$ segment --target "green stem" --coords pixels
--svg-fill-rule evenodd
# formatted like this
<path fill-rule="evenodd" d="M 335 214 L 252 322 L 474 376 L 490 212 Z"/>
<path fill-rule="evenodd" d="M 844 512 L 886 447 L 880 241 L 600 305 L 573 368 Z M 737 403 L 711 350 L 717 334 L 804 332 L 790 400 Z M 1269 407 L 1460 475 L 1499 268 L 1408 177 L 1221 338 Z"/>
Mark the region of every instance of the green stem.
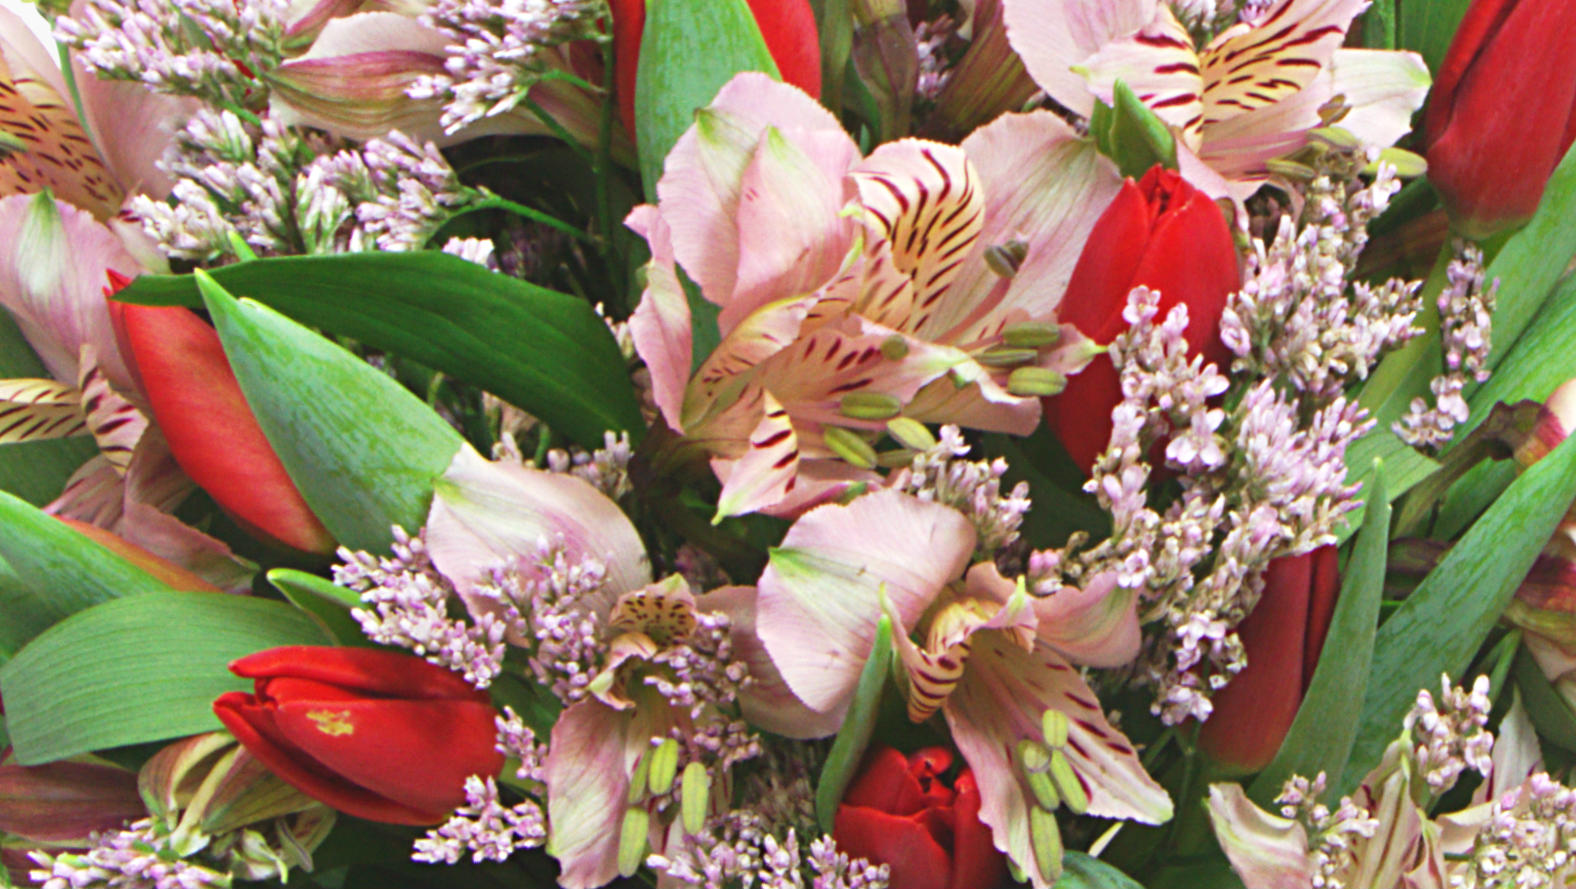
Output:
<path fill-rule="evenodd" d="M 595 168 L 595 158 L 583 148 L 573 135 L 537 102 L 527 95 L 522 101 L 523 105 L 540 119 L 556 137 L 566 144 L 589 167 Z"/>
<path fill-rule="evenodd" d="M 99 144 L 89 125 L 67 46 L 57 42 L 57 48 L 62 74 L 76 114 L 77 119 L 83 132 L 87 137 L 98 149 L 102 156 L 104 147 Z"/>
<path fill-rule="evenodd" d="M 610 40 L 603 43 L 604 76 L 607 80 L 603 94 L 608 99 L 602 103 L 595 163 L 593 168 L 594 182 L 594 195 L 599 232 L 605 244 L 611 246 L 613 241 L 613 226 L 611 196 L 607 181 L 612 172 L 611 148 L 614 118 L 614 102 L 612 101 L 615 60 Z"/>
<path fill-rule="evenodd" d="M 1448 266 L 1454 255 L 1454 248 L 1448 241 L 1441 249 L 1422 291 L 1422 309 L 1416 322 L 1425 331 L 1383 359 L 1362 390 L 1360 401 L 1371 413 L 1380 427 L 1385 428 L 1404 414 L 1412 398 L 1427 394 L 1430 380 L 1443 369 L 1442 347 L 1440 341 L 1440 318 L 1436 300 L 1448 282 Z"/>
<path fill-rule="evenodd" d="M 599 243 L 596 237 L 564 221 L 530 207 L 496 195 L 489 194 L 479 202 L 466 207 L 454 216 L 489 209 L 502 209 L 554 229 L 588 245 L 595 245 Z"/>

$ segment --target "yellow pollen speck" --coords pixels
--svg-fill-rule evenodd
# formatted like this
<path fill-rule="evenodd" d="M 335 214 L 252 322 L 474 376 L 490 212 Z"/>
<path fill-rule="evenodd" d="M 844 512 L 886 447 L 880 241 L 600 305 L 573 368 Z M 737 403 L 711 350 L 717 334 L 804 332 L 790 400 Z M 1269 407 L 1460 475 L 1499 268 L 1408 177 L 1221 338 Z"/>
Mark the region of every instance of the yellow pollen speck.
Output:
<path fill-rule="evenodd" d="M 343 736 L 353 734 L 355 729 L 350 720 L 350 714 L 349 710 L 341 711 L 318 710 L 307 712 L 307 718 L 315 723 L 319 731 L 330 736 Z"/>

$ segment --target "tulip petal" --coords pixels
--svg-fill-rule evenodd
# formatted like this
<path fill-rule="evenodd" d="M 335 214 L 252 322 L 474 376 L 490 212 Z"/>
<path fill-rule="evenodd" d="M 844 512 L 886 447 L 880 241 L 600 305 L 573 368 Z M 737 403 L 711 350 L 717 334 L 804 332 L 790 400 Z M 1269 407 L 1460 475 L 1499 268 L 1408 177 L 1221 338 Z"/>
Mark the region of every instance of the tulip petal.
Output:
<path fill-rule="evenodd" d="M 414 700 L 462 700 L 486 702 L 489 698 L 466 682 L 461 675 L 395 650 L 339 648 L 324 646 L 282 646 L 255 653 L 234 661 L 229 667 L 237 676 L 261 680 L 288 677 L 313 681 L 369 696 L 397 697 Z"/>
<path fill-rule="evenodd" d="M 1126 738 L 1108 723 L 1097 699 L 1077 671 L 1042 641 L 1026 652 L 1002 632 L 976 633 L 969 667 L 943 709 L 955 743 L 976 775 L 982 799 L 981 819 L 993 829 L 997 848 L 1005 850 L 1041 889 L 1047 885 L 1039 875 L 1029 831 L 1027 796 L 1010 755 L 1020 739 L 1042 739 L 1042 713 L 1053 709 L 1068 715 L 1070 726 L 1066 754 L 1089 797 L 1088 813 L 1102 817 L 1130 819 L 1154 825 L 1170 819 L 1173 805 L 1166 792 L 1147 773 Z"/>
<path fill-rule="evenodd" d="M 629 328 L 638 353 L 651 373 L 652 396 L 668 425 L 678 432 L 683 433 L 682 408 L 693 356 L 691 317 L 687 298 L 675 269 L 671 235 L 665 220 L 654 205 L 641 205 L 630 213 L 624 224 L 647 240 L 652 256 L 646 267 L 646 287 L 641 300 L 629 321 Z"/>
<path fill-rule="evenodd" d="M 1312 885 L 1314 873 L 1308 859 L 1308 840 L 1304 829 L 1298 822 L 1266 813 L 1249 801 L 1241 785 L 1234 783 L 1210 784 L 1208 807 L 1216 837 L 1236 872 L 1247 885 L 1269 889 L 1303 889 Z"/>
<path fill-rule="evenodd" d="M 1079 114 L 1088 116 L 1093 108 L 1094 96 L 1087 88 L 1084 78 L 1072 69 L 1114 40 L 1133 34 L 1153 21 L 1162 6 L 1159 0 L 1007 0 L 1003 13 L 1010 43 L 1035 81 L 1057 102 Z"/>
<path fill-rule="evenodd" d="M 886 863 L 891 869 L 890 885 L 904 889 L 949 889 L 952 867 L 951 857 L 918 817 L 895 815 L 873 808 L 845 804 L 839 807 L 834 818 L 834 834 L 839 852 L 878 863 Z"/>
<path fill-rule="evenodd" d="M 614 503 L 589 484 L 573 476 L 550 473 L 518 464 L 488 461 L 468 446 L 463 446 L 437 484 L 427 526 L 427 547 L 435 564 L 465 596 L 490 569 L 515 558 L 524 559 L 528 569 L 541 543 L 562 544 L 572 559 L 592 557 L 602 560 L 606 569 L 606 587 L 615 594 L 644 586 L 652 580 L 643 544 L 630 521 Z"/>
<path fill-rule="evenodd" d="M 789 688 L 812 709 L 839 716 L 846 707 L 871 648 L 884 594 L 906 627 L 914 625 L 945 584 L 960 574 L 972 553 L 976 536 L 971 524 L 953 509 L 890 491 L 881 491 L 858 499 L 848 505 L 825 505 L 809 511 L 789 531 L 780 547 L 774 550 L 759 583 L 758 626 L 761 638 Z"/>
<path fill-rule="evenodd" d="M 1004 858 L 994 845 L 990 829 L 979 819 L 982 803 L 980 790 L 971 770 L 966 767 L 953 783 L 955 791 L 952 868 L 949 889 L 974 889 L 978 887 L 995 887 L 1001 885 L 1006 870 Z"/>

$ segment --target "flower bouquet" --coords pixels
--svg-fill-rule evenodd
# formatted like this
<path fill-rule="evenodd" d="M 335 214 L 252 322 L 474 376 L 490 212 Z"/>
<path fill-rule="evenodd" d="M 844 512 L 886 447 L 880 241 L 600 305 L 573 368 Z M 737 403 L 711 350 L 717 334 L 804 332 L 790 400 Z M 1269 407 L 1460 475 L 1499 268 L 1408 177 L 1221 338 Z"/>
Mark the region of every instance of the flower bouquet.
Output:
<path fill-rule="evenodd" d="M 40 0 L 0 11 L 0 886 L 86 889 L 634 886 L 787 889 L 1564 887 L 1576 877 L 1576 444 L 1576 224 L 1576 6 L 1553 0 Z"/>

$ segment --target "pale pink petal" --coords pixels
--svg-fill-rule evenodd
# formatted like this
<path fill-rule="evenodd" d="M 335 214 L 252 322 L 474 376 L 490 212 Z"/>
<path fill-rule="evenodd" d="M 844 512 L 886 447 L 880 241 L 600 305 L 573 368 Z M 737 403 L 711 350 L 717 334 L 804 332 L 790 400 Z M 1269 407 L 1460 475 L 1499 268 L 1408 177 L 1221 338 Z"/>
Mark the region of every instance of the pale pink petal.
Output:
<path fill-rule="evenodd" d="M 763 514 L 789 519 L 796 519 L 812 508 L 840 499 L 857 485 L 863 485 L 868 488 L 880 485 L 884 478 L 877 472 L 858 468 L 838 458 L 812 458 L 801 461 L 795 483 L 784 498 L 761 510 Z M 715 459 L 712 464 L 720 480 L 725 481 L 727 469 Z"/>
<path fill-rule="evenodd" d="M 1279 100 L 1204 126 L 1203 142 L 1197 153 L 1203 162 L 1219 175 L 1233 181 L 1262 180 L 1268 176 L 1267 160 L 1296 152 L 1305 145 L 1307 131 L 1322 124 L 1318 109 L 1333 97 L 1332 80 L 1327 70 L 1302 89 Z"/>
<path fill-rule="evenodd" d="M 820 297 L 812 295 L 773 303 L 759 309 L 728 333 L 697 370 L 687 391 L 682 411 L 683 427 L 693 440 L 708 438 L 711 432 L 696 432 L 695 427 L 711 421 L 716 415 L 739 409 L 740 401 L 759 397 L 760 385 L 746 385 L 757 367 L 796 341 L 802 328 L 817 312 Z M 760 405 L 751 406 L 752 415 L 745 430 L 752 429 L 757 421 L 753 413 Z"/>
<path fill-rule="evenodd" d="M 553 729 L 544 766 L 551 848 L 562 869 L 558 884 L 568 889 L 594 889 L 618 877 L 617 854 L 631 773 L 641 753 L 649 746 L 650 730 L 649 719 L 641 713 L 659 708 L 638 708 L 625 711 L 615 710 L 595 700 L 585 700 L 562 711 Z"/>
<path fill-rule="evenodd" d="M 982 794 L 981 820 L 992 828 L 996 846 L 1012 857 L 1040 888 L 1050 885 L 1039 877 L 1027 820 L 1030 802 L 1011 755 L 1021 739 L 1043 740 L 1043 713 L 1051 708 L 1069 716 L 1070 726 L 1065 754 L 1089 795 L 1089 814 L 1156 824 L 1170 819 L 1173 806 L 1167 793 L 1147 774 L 1128 740 L 1108 723 L 1097 699 L 1076 670 L 1042 642 L 1025 652 L 1006 632 L 980 632 L 972 637 L 973 649 L 966 671 L 942 709 L 956 745 L 974 772 Z"/>
<path fill-rule="evenodd" d="M 1422 104 L 1432 83 L 1427 66 L 1417 53 L 1351 49 L 1336 50 L 1333 63 L 1334 93 L 1343 96 L 1351 111 L 1337 124 L 1353 133 L 1368 147 L 1389 147 L 1410 131 L 1412 115 Z"/>
<path fill-rule="evenodd" d="M 975 533 L 969 521 L 952 509 L 892 491 L 882 491 L 859 498 L 849 505 L 825 505 L 809 511 L 791 528 L 759 580 L 759 627 L 762 640 L 790 689 L 811 708 L 840 717 L 870 652 L 884 589 L 905 626 L 912 626 L 944 586 L 961 573 L 974 549 Z"/>
<path fill-rule="evenodd" d="M 109 269 L 134 278 L 141 270 L 125 251 L 119 239 L 86 211 L 46 197 L 16 195 L 0 199 L 0 306 L 12 311 L 21 330 L 53 377 L 64 382 L 76 383 L 79 372 L 79 354 L 84 345 L 92 346 L 111 384 L 125 392 L 132 388 L 132 378 L 117 346 L 104 295 Z"/>
<path fill-rule="evenodd" d="M 674 267 L 673 247 L 667 225 L 654 205 L 640 205 L 629 214 L 625 224 L 646 239 L 652 252 L 652 259 L 646 266 L 646 289 L 628 324 L 638 353 L 650 371 L 653 397 L 669 426 L 682 434 L 682 406 L 692 364 L 692 329 L 688 301 Z"/>
<path fill-rule="evenodd" d="M 1074 663 L 1105 668 L 1122 666 L 1137 656 L 1140 642 L 1136 592 L 1118 586 L 1115 573 L 1106 572 L 1089 579 L 1083 588 L 1065 587 L 1049 596 L 1035 599 L 1035 609 L 1039 619 L 1039 637 Z"/>
<path fill-rule="evenodd" d="M 1369 0 L 1283 0 L 1254 22 L 1238 24 L 1217 35 L 1200 55 L 1204 82 L 1204 122 L 1206 126 L 1279 102 L 1303 89 L 1329 69 L 1333 56 L 1343 42 L 1352 19 L 1368 5 Z"/>
<path fill-rule="evenodd" d="M 1543 765 L 1543 758 L 1536 731 L 1519 694 L 1513 696 L 1513 703 L 1497 727 L 1492 754 L 1492 770 L 1488 778 L 1479 785 L 1472 798 L 1474 803 L 1494 800 L 1512 788 L 1520 785 Z M 1530 641 L 1531 635 L 1524 637 Z"/>
<path fill-rule="evenodd" d="M 154 425 L 149 425 L 135 446 L 130 463 L 125 470 L 125 499 L 128 504 L 143 504 L 162 512 L 174 512 L 196 489 L 196 485 L 179 467 L 160 429 Z"/>
<path fill-rule="evenodd" d="M 859 159 L 858 150 L 834 116 L 797 88 L 779 83 L 762 74 L 741 73 L 724 86 L 711 106 L 697 113 L 696 124 L 683 134 L 666 160 L 664 173 L 657 187 L 661 210 L 672 230 L 673 243 L 679 262 L 708 300 L 726 308 L 740 282 L 741 236 L 773 238 L 774 233 L 751 234 L 740 229 L 739 215 L 745 172 L 767 127 L 776 127 L 787 141 L 799 147 L 819 173 L 812 187 L 819 189 L 840 182 L 843 173 Z M 836 193 L 814 196 L 812 206 L 841 197 Z"/>
<path fill-rule="evenodd" d="M 756 511 L 774 505 L 786 497 L 794 485 L 800 459 L 799 441 L 788 413 L 770 392 L 763 393 L 761 421 L 747 438 L 748 449 L 743 456 L 735 460 L 713 459 L 714 466 L 719 460 L 727 464 L 723 487 L 719 495 L 715 520 Z"/>
<path fill-rule="evenodd" d="M 162 199 L 168 195 L 173 185 L 173 179 L 158 166 L 184 124 L 200 105 L 197 100 L 153 92 L 140 83 L 102 80 L 92 75 L 80 62 L 72 60 L 87 126 L 106 166 L 126 199 L 141 193 Z"/>
<path fill-rule="evenodd" d="M 125 483 L 120 472 L 101 455 L 95 455 L 75 471 L 67 481 L 60 496 L 43 508 L 46 513 L 76 520 L 107 529 L 113 528 L 123 514 L 125 502 Z"/>
<path fill-rule="evenodd" d="M 1231 783 L 1210 784 L 1208 804 L 1209 814 L 1217 840 L 1244 884 L 1260 889 L 1311 889 L 1314 873 L 1308 858 L 1308 839 L 1301 823 L 1264 812 L 1249 800 L 1240 784 Z"/>
<path fill-rule="evenodd" d="M 1038 399 L 1014 396 L 992 378 L 991 374 L 974 361 L 957 366 L 954 375 L 933 381 L 916 394 L 905 409 L 905 415 L 925 423 L 951 423 L 967 428 L 1025 436 L 1031 434 L 1038 425 L 1041 417 L 1041 406 Z M 963 381 L 972 385 L 959 386 L 956 381 Z"/>
<path fill-rule="evenodd" d="M 1179 23 L 1168 7 L 1161 6 L 1153 20 L 1135 33 L 1109 42 L 1079 66 L 1096 98 L 1108 105 L 1114 105 L 1115 83 L 1122 80 L 1160 119 L 1182 131 L 1186 139 L 1196 144 L 1199 125 L 1203 119 L 1205 81 L 1199 70 L 1199 59 L 1186 28 Z"/>
<path fill-rule="evenodd" d="M 47 88 L 58 96 L 67 96 L 67 89 L 56 57 L 52 51 L 44 46 L 25 20 L 10 9 L 0 6 L 0 57 L 13 78 L 35 81 L 39 87 Z"/>
<path fill-rule="evenodd" d="M 1072 70 L 1111 41 L 1131 35 L 1151 22 L 1162 7 L 1160 0 L 1004 0 L 1004 18 L 1010 43 L 1035 81 L 1056 101 L 1085 117 L 1093 108 L 1094 98 L 1083 77 Z"/>
<path fill-rule="evenodd" d="M 194 574 L 226 592 L 244 594 L 250 593 L 257 566 L 234 555 L 228 545 L 185 524 L 175 517 L 142 503 L 128 502 L 119 521 L 111 530 L 124 539 Z"/>
<path fill-rule="evenodd" d="M 1114 165 L 1054 114 L 1040 110 L 1029 114 L 1006 114 L 970 135 L 962 145 L 977 172 L 987 201 L 985 221 L 979 241 L 947 297 L 947 308 L 933 319 L 933 327 L 920 334 L 967 349 L 997 336 L 1006 324 L 1052 321 L 1091 228 L 1119 191 L 1122 180 Z M 1017 275 L 1010 282 L 1001 278 L 984 263 L 984 249 L 1014 240 L 1022 240 L 1029 249 Z"/>
<path fill-rule="evenodd" d="M 791 137 L 775 126 L 766 126 L 740 180 L 736 222 L 741 249 L 733 291 L 718 318 L 722 330 L 729 331 L 758 307 L 779 299 L 813 292 L 833 280 L 853 243 L 853 221 L 839 215 L 844 205 L 842 157 L 836 151 L 847 139 L 839 132 L 832 141 L 817 133 Z M 815 142 L 832 142 L 832 164 L 814 153 Z M 664 194 L 663 212 L 669 213 L 672 199 Z"/>
<path fill-rule="evenodd" d="M 735 658 L 748 666 L 750 681 L 741 694 L 740 703 L 744 717 L 754 726 L 791 738 L 818 738 L 833 734 L 842 726 L 839 715 L 818 712 L 807 707 L 788 687 L 766 650 L 757 632 L 757 591 L 755 587 L 731 586 L 709 591 L 698 598 L 696 606 L 703 611 L 721 611 L 730 617 L 730 639 Z"/>
<path fill-rule="evenodd" d="M 643 545 L 631 522 L 615 504 L 586 482 L 572 476 L 547 472 L 518 464 L 489 461 L 464 444 L 446 472 L 436 480 L 433 503 L 428 518 L 426 543 L 434 563 L 465 596 L 490 568 L 523 556 L 529 565 L 540 544 L 563 545 L 571 559 L 594 557 L 606 565 L 606 587 L 615 595 L 650 583 L 650 569 Z"/>
<path fill-rule="evenodd" d="M 1237 211 L 1239 226 L 1246 226 L 1246 209 L 1240 205 L 1268 178 L 1264 175 L 1255 179 L 1250 183 L 1231 182 L 1208 165 L 1200 156 L 1179 142 L 1178 147 L 1178 170 L 1187 181 L 1212 199 L 1229 198 L 1238 204 Z"/>

